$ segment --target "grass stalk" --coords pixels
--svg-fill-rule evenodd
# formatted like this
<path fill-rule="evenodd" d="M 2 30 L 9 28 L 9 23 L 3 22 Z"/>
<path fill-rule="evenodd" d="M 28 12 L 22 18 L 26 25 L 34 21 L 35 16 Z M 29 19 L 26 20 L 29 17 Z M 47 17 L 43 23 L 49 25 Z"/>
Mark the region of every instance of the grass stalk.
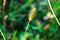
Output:
<path fill-rule="evenodd" d="M 25 35 L 28 29 L 29 29 L 29 25 L 30 21 L 29 21 L 26 28 L 25 33 Z"/>
<path fill-rule="evenodd" d="M 6 34 L 5 36 L 6 32 L 6 28 L 5 30 L 6 25 L 5 14 L 5 10 L 6 0 L 3 0 L 3 21 L 4 31 L 4 35 L 1 29 L 0 30 L 1 33 L 4 39 L 5 40 L 7 40 L 5 38 Z"/>
<path fill-rule="evenodd" d="M 1 29 L 0 30 L 1 34 L 4 40 L 6 40 L 4 35 Z"/>
<path fill-rule="evenodd" d="M 48 0 L 48 3 L 51 10 L 59 26 L 60 26 L 59 20 L 57 18 L 53 9 L 51 5 L 50 0 Z"/>
<path fill-rule="evenodd" d="M 29 30 L 29 25 L 30 21 L 29 21 L 26 27 L 26 29 L 24 35 L 21 40 L 26 40 L 27 37 L 26 36 L 28 28 Z"/>

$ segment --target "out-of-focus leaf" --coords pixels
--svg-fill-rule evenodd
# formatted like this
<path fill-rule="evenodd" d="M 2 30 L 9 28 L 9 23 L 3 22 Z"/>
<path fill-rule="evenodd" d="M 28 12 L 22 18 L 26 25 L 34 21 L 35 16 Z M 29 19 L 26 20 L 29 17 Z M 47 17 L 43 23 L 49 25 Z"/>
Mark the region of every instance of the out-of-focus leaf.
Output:
<path fill-rule="evenodd" d="M 57 8 L 59 6 L 58 2 L 52 2 L 53 7 Z"/>
<path fill-rule="evenodd" d="M 35 40 L 40 40 L 39 36 L 41 35 L 37 34 L 35 37 Z"/>
<path fill-rule="evenodd" d="M 55 26 L 51 25 L 50 26 L 49 28 L 50 32 L 54 33 L 57 32 L 58 28 L 58 26 L 56 24 Z"/>
<path fill-rule="evenodd" d="M 9 13 L 8 19 L 11 20 L 16 19 L 17 21 L 22 19 L 23 17 L 24 19 L 24 16 L 20 14 L 13 13 Z"/>
<path fill-rule="evenodd" d="M 4 30 L 4 26 L 2 25 L 0 25 L 0 29 L 3 30 Z"/>
<path fill-rule="evenodd" d="M 25 35 L 24 33 L 24 36 L 20 39 L 23 40 L 27 40 L 28 34 L 27 32 Z"/>
<path fill-rule="evenodd" d="M 17 32 L 16 30 L 13 35 L 12 40 L 14 40 L 16 36 Z"/>

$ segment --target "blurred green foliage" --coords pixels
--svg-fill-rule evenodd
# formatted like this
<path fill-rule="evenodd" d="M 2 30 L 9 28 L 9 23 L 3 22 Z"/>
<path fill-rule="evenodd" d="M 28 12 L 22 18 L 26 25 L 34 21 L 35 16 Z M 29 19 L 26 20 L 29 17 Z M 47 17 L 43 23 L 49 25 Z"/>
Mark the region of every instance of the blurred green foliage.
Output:
<path fill-rule="evenodd" d="M 6 0 L 6 4 L 4 9 L 3 9 L 2 5 L 3 7 L 3 1 L 5 0 L 0 0 L 0 28 L 4 34 L 6 38 L 6 40 L 60 40 L 60 28 L 56 21 L 54 17 L 52 18 L 51 18 L 53 14 L 52 14 L 50 9 L 48 5 L 48 2 L 45 0 Z M 25 37 L 26 38 L 23 38 L 26 27 L 27 24 L 29 20 L 28 19 L 29 14 L 31 9 L 32 6 L 33 8 L 33 6 L 37 9 L 36 12 L 37 10 L 35 19 L 32 20 L 29 25 L 29 29 L 28 29 L 26 34 Z M 51 4 L 54 10 L 54 12 L 55 12 L 58 19 L 60 22 L 60 1 L 58 0 L 51 0 Z M 3 38 L 1 34 L 0 35 L 0 40 L 3 40 Z M 3 22 L 3 21 L 5 22 L 5 26 Z M 3 20 L 3 17 L 6 19 Z M 46 15 L 49 14 L 48 16 Z M 4 12 L 2 11 L 4 10 Z"/>

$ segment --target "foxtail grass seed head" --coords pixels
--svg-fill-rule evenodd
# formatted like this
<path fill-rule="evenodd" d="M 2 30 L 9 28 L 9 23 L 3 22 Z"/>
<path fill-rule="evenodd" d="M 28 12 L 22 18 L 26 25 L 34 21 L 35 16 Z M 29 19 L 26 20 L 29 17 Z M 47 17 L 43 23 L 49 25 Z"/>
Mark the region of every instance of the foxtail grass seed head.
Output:
<path fill-rule="evenodd" d="M 36 8 L 35 7 L 33 8 L 32 9 L 29 14 L 29 18 L 28 16 L 29 21 L 33 20 L 36 14 L 35 11 L 36 13 Z"/>
<path fill-rule="evenodd" d="M 6 0 L 3 0 L 3 8 L 6 4 Z"/>

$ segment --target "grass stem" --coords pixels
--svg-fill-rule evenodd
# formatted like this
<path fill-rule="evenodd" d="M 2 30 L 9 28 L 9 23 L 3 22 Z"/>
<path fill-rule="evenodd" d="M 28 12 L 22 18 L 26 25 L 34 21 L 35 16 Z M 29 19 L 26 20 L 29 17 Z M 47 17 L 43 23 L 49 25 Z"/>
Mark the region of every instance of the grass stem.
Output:
<path fill-rule="evenodd" d="M 26 27 L 26 28 L 23 38 L 22 36 L 22 40 L 26 40 L 26 35 L 28 28 L 29 30 L 29 25 L 30 21 L 29 21 Z"/>
<path fill-rule="evenodd" d="M 0 30 L 1 34 L 4 40 L 6 40 L 4 35 L 1 29 Z"/>
<path fill-rule="evenodd" d="M 53 9 L 51 5 L 50 0 L 48 0 L 48 3 L 51 10 L 59 26 L 60 26 L 59 20 L 57 18 Z"/>
<path fill-rule="evenodd" d="M 29 21 L 26 28 L 25 33 L 26 35 L 27 29 L 28 31 L 30 21 Z"/>

